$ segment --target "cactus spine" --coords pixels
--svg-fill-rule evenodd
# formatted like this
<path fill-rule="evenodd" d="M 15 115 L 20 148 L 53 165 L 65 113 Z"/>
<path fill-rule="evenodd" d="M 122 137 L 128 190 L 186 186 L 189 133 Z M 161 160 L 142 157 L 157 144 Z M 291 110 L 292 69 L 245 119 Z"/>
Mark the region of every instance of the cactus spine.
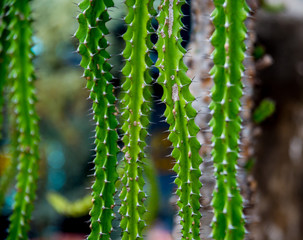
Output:
<path fill-rule="evenodd" d="M 213 135 L 212 140 L 214 147 L 212 152 L 215 168 L 215 173 L 217 181 L 213 196 L 212 204 L 214 209 L 214 218 L 212 224 L 213 229 L 212 236 L 215 240 L 240 240 L 244 238 L 244 220 L 242 210 L 243 201 L 239 191 L 236 178 L 236 166 L 239 153 L 239 135 L 241 127 L 241 118 L 239 114 L 241 108 L 242 84 L 241 79 L 244 74 L 244 68 L 243 63 L 246 48 L 244 42 L 246 35 L 246 29 L 244 22 L 248 14 L 248 7 L 245 0 L 214 0 L 215 9 L 212 15 L 215 30 L 211 38 L 211 42 L 214 47 L 213 58 L 214 64 L 211 73 L 214 82 L 214 86 L 212 90 L 212 101 L 210 107 L 213 114 L 210 124 Z"/>
<path fill-rule="evenodd" d="M 122 88 L 122 117 L 124 122 L 122 124 L 124 148 L 125 174 L 122 179 L 123 187 L 120 196 L 122 201 L 120 211 L 122 218 L 120 225 L 123 231 L 122 240 L 128 240 L 143 239 L 142 232 L 146 224 L 144 220 L 145 207 L 143 202 L 146 196 L 143 190 L 144 182 L 142 174 L 143 164 L 145 157 L 144 150 L 147 133 L 146 129 L 149 123 L 148 117 L 150 110 L 149 101 L 151 94 L 148 86 L 152 80 L 149 74 L 149 68 L 150 60 L 148 55 L 150 43 L 148 32 L 151 17 L 152 5 L 152 0 L 126 0 L 125 3 L 128 9 L 128 13 L 125 19 L 126 24 L 128 25 L 127 30 L 123 37 L 126 43 L 123 53 L 125 60 L 125 65 L 122 71 L 125 78 Z"/>
<path fill-rule="evenodd" d="M 17 192 L 15 197 L 15 201 L 13 213 L 10 219 L 11 221 L 8 238 L 10 240 L 23 239 L 27 239 L 27 232 L 29 228 L 29 222 L 33 206 L 32 204 L 35 197 L 36 183 L 38 172 L 38 161 L 39 157 L 38 150 L 39 135 L 38 130 L 38 119 L 34 105 L 36 101 L 35 94 L 35 90 L 33 85 L 34 75 L 34 69 L 32 63 L 31 40 L 32 32 L 30 24 L 30 8 L 29 1 L 19 0 L 12 0 L 9 5 L 10 9 L 9 13 L 11 20 L 9 27 L 10 33 L 10 39 L 14 39 L 9 47 L 8 51 L 12 56 L 10 66 L 9 82 L 11 80 L 11 99 L 14 109 L 14 123 L 18 132 L 18 168 L 19 172 L 17 176 Z"/>
<path fill-rule="evenodd" d="M 115 97 L 113 93 L 113 85 L 111 84 L 112 76 L 109 72 L 112 67 L 107 61 L 110 56 L 105 50 L 108 45 L 105 35 L 109 33 L 105 24 L 109 19 L 108 8 L 113 6 L 112 0 L 84 0 L 79 5 L 81 12 L 78 16 L 79 26 L 78 30 L 75 35 L 79 40 L 79 45 L 78 50 L 82 57 L 81 65 L 84 69 L 84 76 L 87 80 L 87 88 L 91 91 L 89 96 L 93 101 L 93 117 L 96 123 L 95 146 L 96 155 L 94 161 L 95 166 L 94 171 L 95 181 L 92 186 L 93 194 L 93 206 L 90 212 L 91 218 L 91 232 L 87 239 L 110 239 L 110 234 L 112 230 L 112 220 L 114 216 L 113 210 L 114 204 L 115 183 L 118 177 L 116 170 L 118 146 L 117 145 L 118 136 L 116 130 L 117 126 L 117 122 L 115 114 Z"/>
<path fill-rule="evenodd" d="M 158 60 L 156 65 L 159 69 L 160 73 L 158 80 L 164 91 L 162 99 L 166 104 L 166 109 L 164 114 L 170 126 L 170 132 L 169 139 L 175 147 L 171 155 L 177 160 L 173 170 L 178 174 L 175 183 L 178 185 L 177 194 L 179 196 L 178 205 L 180 209 L 179 213 L 181 217 L 182 231 L 182 239 L 200 239 L 199 234 L 200 219 L 201 215 L 199 211 L 200 207 L 199 201 L 201 184 L 199 180 L 201 173 L 199 166 L 202 160 L 199 154 L 200 145 L 196 138 L 196 136 L 199 130 L 194 121 L 196 113 L 191 104 L 194 99 L 189 90 L 189 86 L 191 81 L 186 74 L 187 68 L 183 61 L 183 57 L 186 52 L 181 45 L 182 40 L 180 34 L 182 26 L 181 18 L 182 14 L 181 8 L 185 1 L 181 0 L 163 0 L 159 8 L 161 10 L 157 19 L 159 23 L 158 34 L 158 40 L 156 47 L 158 54 Z"/>

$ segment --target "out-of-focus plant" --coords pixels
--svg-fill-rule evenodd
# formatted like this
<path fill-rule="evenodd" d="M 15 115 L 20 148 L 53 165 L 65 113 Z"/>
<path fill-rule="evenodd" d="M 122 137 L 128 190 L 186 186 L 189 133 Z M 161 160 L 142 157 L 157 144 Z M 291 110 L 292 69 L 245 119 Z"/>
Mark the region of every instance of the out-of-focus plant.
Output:
<path fill-rule="evenodd" d="M 274 113 L 275 109 L 275 103 L 273 100 L 269 99 L 265 99 L 263 100 L 262 100 L 258 107 L 254 110 L 253 115 L 253 120 L 255 123 L 259 123 L 263 122 L 263 121 Z"/>
<path fill-rule="evenodd" d="M 63 215 L 73 217 L 80 217 L 88 214 L 93 205 L 92 198 L 90 195 L 84 197 L 75 201 L 70 201 L 63 196 L 57 193 L 53 192 L 48 192 L 47 197 L 48 201 L 57 212 Z M 146 206 L 147 210 L 146 214 L 144 217 L 147 223 L 148 224 L 152 223 L 156 216 L 159 206 L 159 197 L 158 193 L 159 191 L 156 176 L 157 178 L 157 174 L 153 165 L 152 161 L 147 161 L 144 165 L 144 173 L 146 176 L 147 181 L 149 185 L 147 191 L 150 197 L 147 200 Z M 117 167 L 117 171 L 119 178 L 115 185 L 116 185 L 116 188 L 121 190 L 121 180 L 125 172 L 125 162 L 120 161 Z"/>
<path fill-rule="evenodd" d="M 11 139 L 14 147 L 11 164 L 7 174 L 3 175 L 1 179 L 1 187 L 7 188 L 8 181 L 14 169 L 18 168 L 15 200 L 13 208 L 13 212 L 10 218 L 11 223 L 9 228 L 8 235 L 8 240 L 24 239 L 28 238 L 27 233 L 29 229 L 29 223 L 33 207 L 33 202 L 35 198 L 36 184 L 38 173 L 38 161 L 39 157 L 38 148 L 39 137 L 38 128 L 38 118 L 35 110 L 36 94 L 35 89 L 33 84 L 35 79 L 33 64 L 32 65 L 33 54 L 31 50 L 32 42 L 32 32 L 30 15 L 31 11 L 29 1 L 17 0 L 9 0 L 5 1 L 1 1 L 1 13 L 2 17 L 1 30 L 1 60 L 1 91 L 6 84 L 10 91 L 10 107 L 12 127 L 13 127 Z M 2 91 L 1 98 L 3 98 Z"/>

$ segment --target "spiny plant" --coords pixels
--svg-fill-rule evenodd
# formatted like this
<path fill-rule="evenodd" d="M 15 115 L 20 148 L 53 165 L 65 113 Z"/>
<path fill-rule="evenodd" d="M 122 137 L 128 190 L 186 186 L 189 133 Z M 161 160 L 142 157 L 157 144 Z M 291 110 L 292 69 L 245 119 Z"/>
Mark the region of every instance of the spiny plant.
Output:
<path fill-rule="evenodd" d="M 167 122 L 170 126 L 169 131 L 170 131 L 169 138 L 173 145 L 172 157 L 177 161 L 173 169 L 177 175 L 175 182 L 178 187 L 176 194 L 179 196 L 178 205 L 180 207 L 179 214 L 181 218 L 182 230 L 182 239 L 200 239 L 200 221 L 201 215 L 199 211 L 200 207 L 199 198 L 200 200 L 200 190 L 201 184 L 199 180 L 201 173 L 199 167 L 202 161 L 199 155 L 200 144 L 196 137 L 199 130 L 194 121 L 196 115 L 196 111 L 191 104 L 195 99 L 189 91 L 189 86 L 191 81 L 186 74 L 187 68 L 183 61 L 183 57 L 186 51 L 181 44 L 182 40 L 180 34 L 182 26 L 181 18 L 182 14 L 181 8 L 185 1 L 181 0 L 171 0 L 169 1 L 163 0 L 160 5 L 161 10 L 157 19 L 159 23 L 158 34 L 158 41 L 156 45 L 156 49 L 158 53 L 158 59 L 156 66 L 159 68 L 160 74 L 157 80 L 163 88 L 163 94 L 162 101 L 166 103 L 166 109 L 164 114 Z"/>
<path fill-rule="evenodd" d="M 244 67 L 242 63 L 244 58 L 246 29 L 244 23 L 249 10 L 245 0 L 214 0 L 215 9 L 212 15 L 215 28 L 211 41 L 215 49 L 213 53 L 214 68 L 210 71 L 214 81 L 211 108 L 213 115 L 211 122 L 215 172 L 217 183 L 212 203 L 214 209 L 213 238 L 217 240 L 231 240 L 243 239 L 245 231 L 242 210 L 242 200 L 236 180 L 236 165 L 239 154 L 239 135 L 241 127 L 241 119 L 239 114 L 241 107 L 242 86 L 241 79 L 244 73 Z M 145 216 L 143 165 L 147 157 L 144 151 L 148 131 L 152 80 L 150 74 L 151 60 L 149 55 L 153 46 L 150 40 L 151 21 L 155 14 L 153 7 L 154 0 L 125 0 L 128 13 L 124 20 L 127 25 L 127 30 L 123 37 L 126 43 L 123 55 L 125 62 L 122 72 L 124 79 L 120 96 L 121 122 L 123 134 L 124 172 L 122 179 L 123 186 L 120 194 L 121 204 L 119 212 L 122 218 L 120 224 L 123 240 L 143 239 L 143 230 L 146 225 Z M 159 25 L 157 31 L 158 41 L 155 47 L 158 53 L 158 59 L 156 63 L 160 73 L 157 82 L 162 86 L 164 93 L 162 99 L 166 104 L 165 117 L 169 126 L 169 138 L 174 148 L 171 154 L 176 160 L 174 170 L 177 174 L 176 178 L 179 212 L 182 228 L 182 239 L 200 239 L 200 179 L 201 173 L 199 167 L 202 161 L 199 155 L 200 145 L 196 137 L 199 130 L 194 121 L 196 113 L 192 106 L 194 99 L 189 90 L 190 80 L 186 75 L 187 68 L 183 61 L 186 50 L 181 46 L 182 12 L 181 8 L 186 0 L 162 0 L 157 18 Z M 113 229 L 115 184 L 118 178 L 117 167 L 118 140 L 116 100 L 110 71 L 112 67 L 108 62 L 110 55 L 106 50 L 108 44 L 106 36 L 109 32 L 105 24 L 111 19 L 107 10 L 115 5 L 112 0 L 83 0 L 79 5 L 81 12 L 78 16 L 79 27 L 75 35 L 79 41 L 78 52 L 83 56 L 80 64 L 84 69 L 84 74 L 92 101 L 92 114 L 96 123 L 94 171 L 95 181 L 92 186 L 91 232 L 87 239 L 111 239 L 110 235 Z M 14 112 L 12 119 L 15 130 L 11 141 L 16 147 L 14 153 L 18 163 L 17 190 L 8 239 L 26 239 L 35 194 L 38 166 L 38 143 L 39 137 L 35 109 L 34 72 L 32 64 L 30 16 L 29 1 L 19 0 L 0 1 L 8 12 L 3 17 L 5 25 L 0 27 L 1 39 L 1 59 L 9 59 L 6 54 L 11 54 L 10 71 L 7 83 L 5 75 L 1 78 L 0 91 L 7 85 L 11 87 L 11 100 Z M 6 75 L 6 65 L 0 65 Z M 6 39 L 13 40 L 6 45 Z M 9 64 L 7 60 L 0 63 Z"/>
<path fill-rule="evenodd" d="M 95 167 L 94 171 L 95 181 L 92 186 L 93 206 L 90 212 L 91 220 L 91 232 L 87 239 L 110 239 L 110 234 L 112 230 L 112 220 L 115 216 L 113 211 L 114 205 L 115 183 L 118 177 L 116 169 L 118 148 L 117 144 L 118 136 L 116 129 L 118 124 L 115 114 L 116 113 L 115 104 L 116 99 L 113 93 L 113 85 L 111 84 L 112 76 L 109 71 L 112 66 L 107 62 L 110 56 L 105 49 L 108 45 L 105 35 L 109 33 L 105 24 L 109 19 L 108 8 L 114 6 L 111 0 L 98 1 L 100 0 L 84 0 L 79 5 L 81 12 L 78 16 L 79 28 L 75 35 L 79 40 L 78 52 L 82 55 L 82 60 L 80 64 L 85 70 L 83 76 L 87 81 L 87 87 L 90 91 L 90 97 L 93 102 L 92 110 L 94 119 L 96 123 L 95 146 L 96 156 L 94 160 Z"/>
<path fill-rule="evenodd" d="M 2 130 L 3 118 L 3 114 L 2 113 L 5 100 L 4 95 L 4 90 L 7 80 L 8 65 L 8 61 L 9 59 L 7 54 L 7 50 L 9 46 L 9 42 L 7 38 L 9 34 L 9 32 L 7 28 L 7 24 L 9 23 L 7 13 L 8 9 L 7 8 L 4 0 L 0 0 L 0 9 L 3 9 L 0 13 L 0 22 L 1 20 L 0 29 L 0 80 L 0 112 L 1 110 L 0 119 L 0 130 Z M 2 138 L 2 131 L 0 133 L 0 138 Z"/>
<path fill-rule="evenodd" d="M 1 58 L 5 60 L 1 62 L 1 86 L 9 85 L 10 91 L 10 100 L 13 113 L 11 119 L 14 128 L 11 140 L 15 148 L 12 158 L 17 160 L 18 170 L 15 200 L 13 208 L 13 213 L 10 219 L 11 223 L 10 225 L 7 239 L 27 239 L 27 233 L 29 229 L 29 223 L 33 206 L 33 202 L 35 198 L 36 182 L 38 174 L 38 161 L 39 157 L 38 150 L 39 135 L 38 130 L 38 118 L 35 109 L 36 95 L 33 83 L 35 79 L 33 66 L 32 62 L 33 54 L 31 50 L 31 40 L 32 34 L 29 1 L 17 0 L 9 0 L 5 1 L 1 1 L 2 13 L 5 14 L 1 26 L 1 43 L 2 45 Z M 9 67 L 9 76 L 7 70 L 8 58 L 10 56 Z M 14 160 L 10 167 L 17 168 Z M 2 183 L 5 183 L 6 175 Z"/>
<path fill-rule="evenodd" d="M 241 107 L 242 85 L 241 79 L 244 75 L 244 67 L 243 63 L 246 48 L 244 41 L 247 31 L 244 22 L 249 13 L 249 8 L 244 0 L 232 1 L 234 0 L 214 0 L 215 9 L 212 14 L 213 23 L 216 28 L 211 38 L 211 42 L 214 47 L 213 58 L 214 66 L 210 72 L 214 82 L 214 86 L 211 94 L 212 100 L 210 107 L 213 115 L 210 124 L 213 135 L 212 140 L 214 146 L 212 153 L 215 168 L 216 186 L 213 195 L 212 205 L 214 209 L 214 217 L 212 223 L 213 230 L 212 237 L 217 240 L 221 240 L 225 239 L 232 240 L 243 239 L 245 233 L 242 209 L 242 200 L 236 178 L 236 172 L 237 160 L 239 156 L 239 150 L 241 122 L 240 111 Z"/>
<path fill-rule="evenodd" d="M 6 93 L 6 88 L 8 80 L 7 80 L 9 61 L 9 56 L 7 52 L 10 45 L 10 42 L 8 38 L 9 34 L 8 26 L 10 17 L 8 13 L 9 9 L 5 1 L 1 0 L 0 3 L 0 9 L 3 9 L 0 13 L 0 23 L 1 21 L 0 28 L 0 139 L 2 140 L 3 136 L 2 135 L 3 128 L 5 99 Z M 6 192 L 10 184 L 11 179 L 13 179 L 13 169 L 15 169 L 11 163 L 4 171 L 1 177 L 0 182 L 0 208 L 4 201 Z M 15 157 L 10 159 L 16 159 Z"/>
<path fill-rule="evenodd" d="M 121 71 L 125 78 L 122 87 L 122 92 L 121 96 L 122 104 L 122 129 L 124 133 L 123 139 L 124 147 L 125 174 L 122 179 L 123 187 L 120 196 L 122 203 L 119 211 L 122 217 L 120 225 L 123 232 L 122 239 L 143 239 L 143 230 L 146 225 L 144 217 L 146 210 L 144 204 L 144 200 L 146 196 L 143 190 L 144 185 L 143 172 L 143 164 L 146 158 L 144 148 L 146 146 L 145 139 L 147 135 L 147 129 L 149 122 L 150 102 L 151 94 L 150 89 L 151 77 L 149 74 L 149 68 L 152 62 L 149 58 L 150 36 L 147 31 L 150 27 L 153 10 L 152 6 L 153 0 L 126 0 L 125 3 L 129 12 L 125 18 L 127 29 L 123 37 L 126 44 L 123 54 L 125 61 L 125 65 Z"/>

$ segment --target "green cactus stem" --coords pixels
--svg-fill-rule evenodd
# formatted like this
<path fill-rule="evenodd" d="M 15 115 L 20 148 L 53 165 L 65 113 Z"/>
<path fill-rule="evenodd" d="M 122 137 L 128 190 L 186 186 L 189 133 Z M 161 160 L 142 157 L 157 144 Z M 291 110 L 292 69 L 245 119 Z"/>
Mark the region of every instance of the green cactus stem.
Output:
<path fill-rule="evenodd" d="M 116 169 L 118 148 L 117 144 L 118 136 L 116 129 L 118 124 L 115 115 L 116 111 L 115 106 L 116 99 L 113 93 L 112 76 L 110 73 L 111 65 L 107 62 L 110 56 L 105 49 L 108 45 L 105 35 L 109 34 L 105 24 L 110 18 L 107 10 L 114 5 L 112 0 L 84 0 L 79 5 L 81 12 L 78 16 L 79 26 L 78 30 L 75 35 L 79 40 L 78 52 L 82 55 L 81 65 L 84 69 L 84 77 L 87 81 L 87 87 L 90 91 L 90 97 L 94 103 L 92 107 L 96 124 L 95 145 L 96 156 L 94 160 L 95 167 L 94 169 L 95 181 L 92 186 L 93 205 L 90 212 L 91 220 L 91 232 L 88 238 L 92 240 L 101 239 L 110 239 L 110 234 L 112 230 L 112 221 L 114 217 L 113 209 L 114 205 L 115 183 L 118 177 Z"/>
<path fill-rule="evenodd" d="M 215 9 L 212 14 L 213 22 L 215 30 L 211 38 L 211 42 L 214 47 L 213 58 L 214 64 L 211 73 L 214 82 L 214 86 L 212 90 L 212 100 L 210 107 L 213 114 L 210 124 L 213 134 L 212 141 L 214 146 L 212 153 L 215 168 L 216 186 L 213 195 L 212 205 L 214 209 L 214 218 L 212 222 L 213 231 L 211 236 L 216 240 L 240 240 L 244 238 L 244 220 L 242 211 L 243 207 L 243 202 L 236 179 L 236 167 L 239 154 L 239 149 L 241 122 L 240 111 L 241 107 L 242 85 L 241 79 L 244 74 L 244 69 L 243 62 L 246 48 L 244 42 L 246 35 L 246 29 L 244 22 L 248 14 L 249 8 L 244 0 L 214 0 Z"/>
<path fill-rule="evenodd" d="M 0 0 L 0 53 L 0 140 L 2 137 L 3 113 L 3 108 L 5 101 L 5 94 L 4 90 L 7 83 L 8 68 L 9 62 L 9 57 L 7 53 L 8 47 L 9 49 L 10 42 L 8 38 L 9 34 L 8 26 L 9 24 L 9 19 L 7 1 L 3 0 Z"/>
<path fill-rule="evenodd" d="M 32 32 L 30 22 L 30 8 L 29 1 L 21 0 L 14 0 L 9 3 L 9 13 L 11 21 L 9 27 L 10 34 L 9 38 L 13 39 L 7 53 L 12 54 L 10 61 L 10 70 L 9 79 L 11 87 L 11 100 L 14 110 L 14 125 L 18 132 L 17 136 L 18 148 L 18 160 L 17 191 L 15 198 L 13 213 L 10 219 L 11 223 L 9 229 L 8 240 L 24 239 L 28 239 L 27 232 L 29 229 L 29 223 L 33 206 L 33 202 L 35 198 L 36 182 L 38 175 L 38 161 L 39 157 L 38 148 L 39 137 L 38 128 L 38 118 L 35 109 L 36 96 L 35 89 L 33 85 L 34 79 L 34 69 L 32 63 L 31 40 Z"/>
<path fill-rule="evenodd" d="M 2 9 L 0 16 L 0 70 L 0 140 L 2 137 L 2 128 L 4 116 L 3 108 L 5 104 L 6 96 L 7 95 L 6 91 L 10 82 L 8 80 L 8 72 L 9 68 L 10 58 L 8 51 L 10 44 L 9 31 L 8 27 L 10 22 L 9 7 L 7 0 L 0 0 L 0 9 Z M 17 141 L 18 137 L 18 131 L 16 130 L 16 126 L 12 126 L 11 137 L 11 150 L 12 154 L 8 157 L 11 159 L 9 165 L 1 176 L 0 181 L 0 208 L 2 207 L 4 202 L 7 191 L 14 181 L 13 180 L 16 174 L 18 161 L 17 162 L 18 153 L 17 149 L 18 145 Z"/>
<path fill-rule="evenodd" d="M 121 207 L 119 211 L 122 217 L 120 225 L 123 231 L 122 240 L 128 240 L 143 239 L 142 234 L 143 230 L 146 225 L 144 218 L 146 210 L 143 202 L 146 196 L 143 190 L 144 180 L 142 175 L 143 163 L 145 158 L 144 147 L 146 146 L 145 139 L 149 122 L 148 116 L 150 111 L 150 106 L 149 102 L 151 95 L 148 85 L 152 82 L 149 73 L 149 68 L 151 61 L 149 58 L 149 48 L 151 44 L 149 34 L 152 5 L 153 1 L 149 0 L 126 0 L 125 3 L 128 9 L 128 13 L 125 19 L 126 24 L 128 25 L 127 30 L 123 37 L 126 43 L 123 53 L 125 60 L 125 65 L 122 71 L 125 78 L 122 88 L 122 124 L 124 148 L 123 147 L 125 166 L 125 174 L 122 179 L 123 187 L 120 194 L 121 202 Z"/>
<path fill-rule="evenodd" d="M 199 211 L 200 207 L 199 198 L 200 200 L 200 189 L 202 185 L 199 180 L 201 173 L 199 166 L 203 162 L 199 154 L 200 144 L 196 137 L 199 130 L 194 121 L 196 114 L 195 110 L 191 104 L 194 98 L 188 89 L 191 81 L 186 74 L 187 68 L 183 61 L 183 57 L 186 51 L 181 45 L 182 40 L 180 34 L 182 26 L 181 18 L 182 14 L 181 7 L 187 1 L 179 0 L 163 0 L 159 8 L 161 10 L 157 18 L 159 23 L 158 34 L 158 41 L 155 48 L 158 52 L 158 60 L 156 64 L 160 72 L 158 82 L 163 88 L 163 95 L 162 99 L 166 104 L 166 109 L 164 114 L 170 127 L 169 139 L 172 143 L 174 148 L 172 155 L 176 161 L 174 170 L 177 174 L 175 182 L 178 186 L 177 193 L 179 197 L 178 204 L 180 208 L 179 214 L 181 218 L 182 230 L 182 239 L 199 239 L 200 230 L 199 229 L 201 215 Z"/>

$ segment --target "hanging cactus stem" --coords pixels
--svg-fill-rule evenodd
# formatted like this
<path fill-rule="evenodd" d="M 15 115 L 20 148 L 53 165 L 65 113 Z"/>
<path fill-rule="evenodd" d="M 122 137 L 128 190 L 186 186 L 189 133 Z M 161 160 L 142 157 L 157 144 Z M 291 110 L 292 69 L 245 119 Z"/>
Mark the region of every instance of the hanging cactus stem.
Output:
<path fill-rule="evenodd" d="M 116 170 L 118 146 L 117 145 L 118 135 L 116 130 L 118 123 L 115 115 L 116 111 L 115 106 L 116 99 L 113 93 L 112 76 L 110 73 L 111 66 L 107 61 L 110 56 L 106 50 L 108 43 L 105 36 L 109 32 L 105 24 L 110 18 L 107 9 L 114 6 L 112 0 L 83 0 L 79 5 L 81 12 L 78 17 L 79 27 L 75 35 L 79 40 L 79 44 L 78 51 L 82 57 L 81 65 L 84 69 L 84 76 L 87 80 L 87 87 L 90 91 L 90 97 L 92 100 L 93 118 L 96 123 L 95 146 L 96 155 L 94 160 L 95 168 L 94 174 L 95 178 L 92 188 L 92 197 L 93 205 L 90 212 L 91 220 L 90 226 L 91 230 L 88 240 L 105 239 L 111 239 L 110 234 L 112 231 L 112 221 L 114 217 L 113 209 L 115 205 L 114 199 L 115 189 L 115 183 L 118 179 L 118 175 Z"/>
<path fill-rule="evenodd" d="M 210 107 L 213 113 L 210 124 L 213 134 L 212 141 L 214 146 L 212 153 L 215 167 L 216 185 L 213 195 L 212 205 L 214 209 L 214 218 L 212 222 L 213 231 L 211 236 L 216 240 L 240 240 L 244 238 L 244 220 L 242 211 L 243 207 L 243 202 L 236 179 L 236 167 L 239 154 L 239 135 L 241 127 L 241 120 L 240 113 L 242 90 L 242 84 L 241 80 L 244 74 L 244 68 L 243 64 L 245 49 L 244 40 L 246 36 L 246 29 L 244 22 L 248 14 L 248 7 L 245 0 L 234 1 L 230 0 L 214 0 L 215 9 L 212 14 L 213 22 L 215 30 L 211 38 L 211 42 L 214 47 L 213 58 L 214 64 L 211 73 L 214 82 L 214 86 L 211 93 L 212 99 Z"/>
<path fill-rule="evenodd" d="M 127 30 L 123 37 L 126 43 L 123 53 L 125 60 L 125 65 L 122 71 L 125 78 L 122 88 L 122 92 L 121 96 L 122 102 L 122 129 L 124 133 L 123 141 L 124 147 L 125 174 L 122 179 L 123 187 L 120 196 L 122 203 L 119 211 L 122 217 L 120 225 L 123 231 L 122 240 L 143 239 L 143 230 L 146 225 L 144 218 L 146 210 L 144 204 L 144 200 L 146 196 L 143 190 L 144 180 L 142 175 L 143 165 L 145 158 L 144 147 L 146 146 L 145 139 L 149 122 L 150 103 L 151 94 L 149 88 L 151 82 L 151 78 L 149 74 L 149 67 L 151 63 L 149 56 L 150 37 L 147 31 L 150 27 L 151 14 L 153 1 L 149 0 L 126 0 L 125 3 L 128 9 L 128 13 L 125 19 L 127 26 Z"/>
<path fill-rule="evenodd" d="M 199 130 L 194 121 L 196 113 L 191 104 L 194 99 L 189 90 L 189 86 L 191 81 L 186 74 L 187 68 L 183 61 L 183 57 L 186 52 L 181 45 L 182 40 L 180 34 L 182 27 L 181 19 L 182 13 L 181 8 L 185 1 L 173 0 L 168 1 L 163 0 L 159 8 L 161 10 L 157 18 L 159 23 L 158 34 L 158 41 L 156 45 L 156 49 L 158 53 L 158 60 L 156 64 L 160 72 L 158 82 L 162 87 L 164 92 L 162 99 L 166 104 L 166 109 L 164 114 L 167 122 L 170 126 L 170 130 L 169 139 L 172 143 L 174 148 L 171 155 L 177 160 L 174 169 L 177 175 L 175 182 L 178 186 L 177 193 L 179 199 L 177 203 L 180 208 L 179 214 L 181 218 L 182 232 L 182 239 L 200 239 L 200 221 L 201 215 L 199 211 L 200 207 L 199 198 L 200 200 L 200 189 L 202 185 L 199 180 L 201 173 L 199 166 L 203 162 L 199 154 L 200 144 L 196 138 L 196 136 Z"/>
<path fill-rule="evenodd" d="M 35 198 L 36 182 L 38 174 L 38 158 L 39 160 L 38 147 L 39 138 L 38 129 L 38 119 L 34 105 L 36 100 L 35 95 L 35 90 L 33 85 L 34 75 L 34 69 L 32 63 L 31 40 L 32 32 L 30 24 L 30 8 L 29 1 L 19 0 L 15 0 L 10 2 L 9 16 L 11 21 L 9 26 L 10 38 L 15 40 L 11 42 L 8 52 L 12 54 L 10 66 L 9 84 L 12 88 L 11 93 L 11 100 L 14 110 L 14 126 L 16 126 L 18 147 L 17 156 L 18 161 L 17 192 L 15 196 L 15 200 L 13 212 L 10 218 L 11 223 L 9 229 L 8 240 L 27 239 L 27 233 L 29 229 L 29 223 L 33 206 L 33 202 Z"/>

